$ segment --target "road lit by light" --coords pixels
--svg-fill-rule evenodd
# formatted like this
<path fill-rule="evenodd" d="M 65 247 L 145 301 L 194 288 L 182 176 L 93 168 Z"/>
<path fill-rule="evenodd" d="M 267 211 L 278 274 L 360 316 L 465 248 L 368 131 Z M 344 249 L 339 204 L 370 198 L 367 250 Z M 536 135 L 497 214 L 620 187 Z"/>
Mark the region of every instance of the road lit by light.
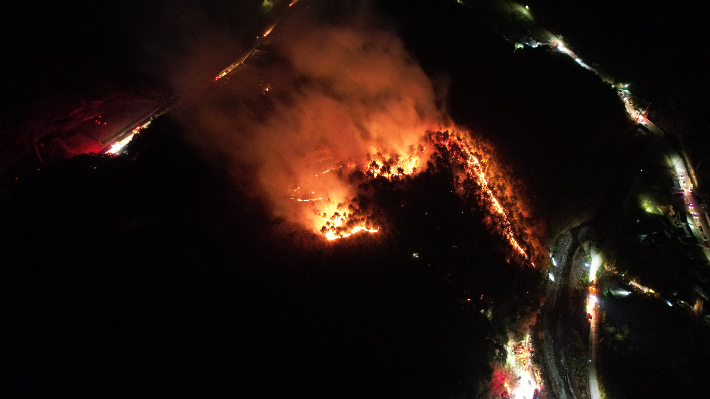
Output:
<path fill-rule="evenodd" d="M 129 135 L 118 141 L 112 144 L 112 146 L 105 153 L 113 155 L 120 153 L 125 147 L 134 137 L 138 133 L 145 128 L 150 125 L 151 121 L 149 121 L 144 124 L 136 127 L 131 131 Z"/>
<path fill-rule="evenodd" d="M 601 264 L 602 260 L 601 254 L 600 254 L 593 252 L 592 255 L 592 260 L 589 272 L 589 281 L 591 282 L 595 280 L 596 279 L 596 275 L 598 271 Z"/>

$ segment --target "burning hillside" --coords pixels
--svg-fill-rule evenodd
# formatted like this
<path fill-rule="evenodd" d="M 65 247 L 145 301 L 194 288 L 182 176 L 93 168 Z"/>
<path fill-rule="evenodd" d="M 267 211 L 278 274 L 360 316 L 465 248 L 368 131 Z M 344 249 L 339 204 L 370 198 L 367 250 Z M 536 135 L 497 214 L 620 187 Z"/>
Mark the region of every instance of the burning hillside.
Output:
<path fill-rule="evenodd" d="M 485 221 L 486 225 L 507 240 L 514 256 L 535 266 L 533 259 L 540 249 L 534 249 L 535 243 L 526 241 L 526 237 L 516 232 L 535 227 L 523 225 L 531 221 L 516 217 L 516 211 L 520 213 L 521 204 L 504 203 L 500 188 L 506 189 L 505 177 L 497 171 L 489 154 L 466 132 L 451 133 L 447 132 L 427 133 L 423 144 L 411 147 L 408 155 L 385 155 L 378 153 L 367 156 L 365 161 L 359 164 L 355 162 L 343 163 L 315 175 L 308 186 L 296 186 L 290 197 L 301 210 L 311 214 L 312 223 L 305 227 L 311 227 L 329 240 L 348 237 L 357 233 L 379 233 L 381 226 L 371 219 L 370 210 L 359 205 L 358 196 L 367 195 L 353 187 L 355 197 L 344 195 L 338 196 L 321 194 L 320 187 L 328 184 L 325 177 L 358 183 L 360 188 L 365 187 L 375 179 L 384 179 L 397 182 L 422 172 L 430 165 L 443 157 L 452 167 L 452 173 L 457 175 L 455 189 L 463 196 L 475 196 L 477 205 L 487 209 L 490 215 Z M 422 159 L 432 160 L 422 166 Z"/>
<path fill-rule="evenodd" d="M 260 196 L 266 199 L 275 216 L 334 240 L 358 233 L 378 234 L 383 230 L 382 220 L 375 221 L 357 197 L 365 195 L 361 189 L 374 179 L 402 180 L 427 170 L 427 162 L 439 157 L 446 157 L 455 169 L 460 194 L 477 198 L 478 203 L 489 208 L 491 215 L 484 222 L 508 241 L 516 257 L 531 263 L 539 251 L 526 240 L 534 228 L 522 204 L 517 204 L 515 192 L 503 168 L 495 168 L 490 156 L 492 151 L 467 132 L 448 133 L 453 125 L 445 111 L 443 97 L 447 91 L 428 78 L 394 33 L 357 22 L 344 26 L 323 25 L 301 16 L 283 22 L 272 31 L 256 58 L 245 61 L 245 68 L 222 84 L 210 97 L 182 113 L 183 119 L 194 134 L 188 138 L 207 152 L 228 155 L 236 169 L 235 175 L 253 174 L 259 184 Z"/>

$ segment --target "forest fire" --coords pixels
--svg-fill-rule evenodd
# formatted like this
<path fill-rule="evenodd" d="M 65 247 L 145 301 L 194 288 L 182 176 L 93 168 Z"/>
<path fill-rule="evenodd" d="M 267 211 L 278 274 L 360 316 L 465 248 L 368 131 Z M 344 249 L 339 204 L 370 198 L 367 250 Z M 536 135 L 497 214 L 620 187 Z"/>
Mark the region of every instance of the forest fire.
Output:
<path fill-rule="evenodd" d="M 313 227 L 329 241 L 351 236 L 358 233 L 376 233 L 380 231 L 379 227 L 373 226 L 366 213 L 344 193 L 339 192 L 329 195 L 321 195 L 319 191 L 307 191 L 299 185 L 293 189 L 290 199 L 304 205 L 309 204 L 312 208 Z M 366 156 L 367 160 L 359 165 L 355 162 L 341 163 L 314 175 L 315 179 L 310 181 L 310 187 L 328 184 L 319 179 L 325 178 L 343 180 L 343 177 L 357 171 L 361 172 L 366 181 L 370 179 L 383 178 L 390 180 L 408 175 L 415 175 L 419 170 L 419 166 L 427 148 L 420 145 L 418 147 L 412 146 L 407 150 L 408 155 L 391 154 L 387 151 L 371 150 L 375 154 Z"/>
<path fill-rule="evenodd" d="M 382 176 L 389 179 L 395 176 L 411 175 L 416 173 L 420 165 L 420 156 L 424 152 L 424 148 L 422 146 L 421 149 L 418 153 L 419 155 L 411 155 L 406 157 L 402 157 L 398 155 L 389 156 L 378 153 L 373 157 L 367 169 L 368 174 L 369 172 L 374 177 Z"/>
<path fill-rule="evenodd" d="M 530 257 L 516 237 L 513 225 L 509 219 L 506 211 L 494 193 L 490 176 L 486 176 L 486 164 L 479 160 L 481 150 L 476 148 L 466 133 L 452 134 L 448 132 L 429 133 L 427 138 L 434 148 L 441 151 L 431 156 L 447 156 L 452 163 L 461 166 L 466 177 L 474 182 L 480 188 L 482 201 L 498 221 L 497 230 L 509 243 L 515 253 L 528 261 Z M 314 216 L 318 219 L 315 225 L 317 231 L 330 241 L 344 238 L 360 232 L 377 233 L 381 228 L 371 225 L 366 214 L 355 204 L 348 202 L 345 197 L 340 201 L 317 195 L 313 190 L 306 196 L 298 195 L 301 188 L 297 187 L 290 198 L 300 202 L 320 205 L 314 207 Z M 410 145 L 410 155 L 389 154 L 378 152 L 368 157 L 369 161 L 361 168 L 356 167 L 353 163 L 332 167 L 317 175 L 316 178 L 331 172 L 343 173 L 346 168 L 350 173 L 361 169 L 366 179 L 384 178 L 390 180 L 408 175 L 412 176 L 422 171 L 421 160 L 427 153 L 427 148 L 420 145 L 416 149 Z"/>
<path fill-rule="evenodd" d="M 500 232 L 508 241 L 514 250 L 524 258 L 528 260 L 529 256 L 526 251 L 519 243 L 515 236 L 512 224 L 508 218 L 506 211 L 501 205 L 490 187 L 489 179 L 484 171 L 484 167 L 482 163 L 476 155 L 477 152 L 465 135 L 452 135 L 445 133 L 437 135 L 434 139 L 437 144 L 447 149 L 452 159 L 463 165 L 464 171 L 467 177 L 476 181 L 480 187 L 490 207 L 500 219 Z"/>
<path fill-rule="evenodd" d="M 333 240 L 347 237 L 360 232 L 377 233 L 380 229 L 368 227 L 365 221 L 355 220 L 355 224 L 353 227 L 353 213 L 349 212 L 341 207 L 337 207 L 336 211 L 324 212 L 320 217 L 325 223 L 321 229 L 321 233 L 329 240 Z"/>
<path fill-rule="evenodd" d="M 278 25 L 279 38 L 268 51 L 289 62 L 264 61 L 270 68 L 245 70 L 245 75 L 235 75 L 230 83 L 236 86 L 238 80 L 271 82 L 274 88 L 272 96 L 260 96 L 259 101 L 244 100 L 249 94 L 232 91 L 219 93 L 232 99 L 233 107 L 215 109 L 207 104 L 190 114 L 189 123 L 195 143 L 226 154 L 239 167 L 253 174 L 274 216 L 331 241 L 356 235 L 382 235 L 387 229 L 385 213 L 375 211 L 374 191 L 368 187 L 385 185 L 396 190 L 432 165 L 451 164 L 459 195 L 470 196 L 486 214 L 483 223 L 502 237 L 501 245 L 510 247 L 508 257 L 531 263 L 539 254 L 542 227 L 527 213 L 512 173 L 490 159 L 493 151 L 464 129 L 448 133 L 454 123 L 446 113 L 444 92 L 422 70 L 399 39 L 390 32 L 374 30 L 356 24 L 348 27 L 314 26 L 308 21 L 289 20 Z"/>

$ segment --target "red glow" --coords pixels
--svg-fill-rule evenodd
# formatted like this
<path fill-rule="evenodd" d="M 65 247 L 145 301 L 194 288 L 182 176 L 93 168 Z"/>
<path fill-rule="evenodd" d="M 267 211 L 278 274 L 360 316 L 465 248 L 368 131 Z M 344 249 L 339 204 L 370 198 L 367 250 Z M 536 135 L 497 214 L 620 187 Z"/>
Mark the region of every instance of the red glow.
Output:
<path fill-rule="evenodd" d="M 527 252 L 519 243 L 515 236 L 513 227 L 505 211 L 494 194 L 490 187 L 489 180 L 485 174 L 481 163 L 475 154 L 477 152 L 466 137 L 462 135 L 452 135 L 444 134 L 436 137 L 436 143 L 446 148 L 450 153 L 452 158 L 454 158 L 464 166 L 464 171 L 467 176 L 476 180 L 482 189 L 490 209 L 501 218 L 501 234 L 505 237 L 516 252 L 525 259 L 529 258 Z"/>
<path fill-rule="evenodd" d="M 529 261 L 529 254 L 516 237 L 514 228 L 505 209 L 492 189 L 491 177 L 486 175 L 484 165 L 479 159 L 480 149 L 476 149 L 467 134 L 451 134 L 447 133 L 430 134 L 429 139 L 434 145 L 446 150 L 451 161 L 461 166 L 465 175 L 476 182 L 484 194 L 482 198 L 484 204 L 499 221 L 497 230 L 509 243 L 515 254 Z M 297 202 L 312 204 L 314 218 L 313 227 L 329 241 L 347 237 L 361 232 L 376 233 L 380 231 L 379 226 L 372 226 L 365 215 L 358 214 L 358 210 L 345 200 L 339 201 L 333 199 L 347 196 L 320 195 L 315 191 L 308 192 L 299 186 L 292 193 L 291 198 Z M 353 171 L 360 168 L 369 179 L 381 177 L 392 179 L 407 175 L 415 175 L 421 171 L 420 164 L 427 148 L 420 146 L 419 150 L 407 155 L 389 154 L 376 151 L 361 168 L 354 163 L 332 167 L 318 174 L 312 184 L 319 185 L 319 179 L 329 176 L 331 172 L 340 171 L 345 167 Z M 330 178 L 338 178 L 334 175 Z"/>

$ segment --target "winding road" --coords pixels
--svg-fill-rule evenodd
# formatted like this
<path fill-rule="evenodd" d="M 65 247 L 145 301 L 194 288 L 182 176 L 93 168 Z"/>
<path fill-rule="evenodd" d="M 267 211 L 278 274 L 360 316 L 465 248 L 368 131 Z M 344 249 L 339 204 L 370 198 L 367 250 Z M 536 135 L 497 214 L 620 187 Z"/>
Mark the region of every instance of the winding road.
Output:
<path fill-rule="evenodd" d="M 569 232 L 559 238 L 556 250 L 552 255 L 556 266 L 551 269 L 551 281 L 548 285 L 546 300 L 540 315 L 544 337 L 542 348 L 544 354 L 545 372 L 545 379 L 553 396 L 559 399 L 572 399 L 576 398 L 570 386 L 570 377 L 562 343 L 564 339 L 564 315 L 570 303 L 569 278 L 572 266 L 572 258 L 579 244 L 573 232 Z"/>

